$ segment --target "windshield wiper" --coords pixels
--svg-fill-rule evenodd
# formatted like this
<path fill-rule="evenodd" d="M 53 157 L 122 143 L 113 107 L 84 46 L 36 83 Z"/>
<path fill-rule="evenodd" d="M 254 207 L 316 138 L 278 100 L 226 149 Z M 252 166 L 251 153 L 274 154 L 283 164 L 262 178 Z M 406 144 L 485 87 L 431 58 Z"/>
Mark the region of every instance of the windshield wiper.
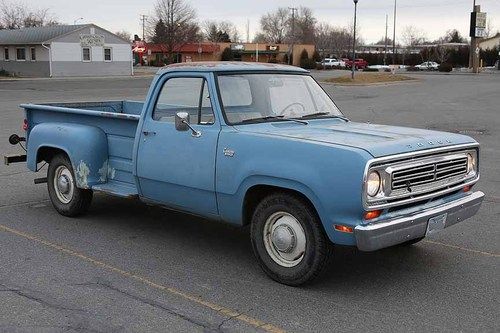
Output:
<path fill-rule="evenodd" d="M 308 122 L 303 120 L 292 118 L 285 118 L 284 115 L 276 115 L 272 116 L 267 116 L 255 118 L 246 119 L 241 121 L 241 123 L 259 122 L 260 121 L 273 120 L 292 121 L 302 124 L 306 125 L 309 123 Z"/>
<path fill-rule="evenodd" d="M 334 115 L 329 112 L 318 112 L 316 113 L 308 114 L 301 117 L 298 119 L 308 119 L 319 116 L 328 116 L 332 118 L 338 118 L 343 120 L 347 122 L 350 120 L 348 118 L 338 115 Z"/>

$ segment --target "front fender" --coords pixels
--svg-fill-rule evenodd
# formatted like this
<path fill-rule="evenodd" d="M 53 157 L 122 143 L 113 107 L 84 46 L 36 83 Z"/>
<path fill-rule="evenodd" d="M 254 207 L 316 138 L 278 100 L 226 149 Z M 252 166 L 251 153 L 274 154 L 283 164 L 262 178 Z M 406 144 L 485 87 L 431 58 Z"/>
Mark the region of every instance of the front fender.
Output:
<path fill-rule="evenodd" d="M 37 166 L 40 149 L 45 148 L 53 148 L 62 150 L 67 154 L 71 162 L 75 176 L 77 188 L 90 188 L 96 184 L 107 182 L 108 162 L 108 148 L 106 135 L 101 129 L 91 126 L 69 123 L 42 123 L 34 126 L 30 131 L 27 144 L 27 165 L 30 170 L 37 171 Z"/>

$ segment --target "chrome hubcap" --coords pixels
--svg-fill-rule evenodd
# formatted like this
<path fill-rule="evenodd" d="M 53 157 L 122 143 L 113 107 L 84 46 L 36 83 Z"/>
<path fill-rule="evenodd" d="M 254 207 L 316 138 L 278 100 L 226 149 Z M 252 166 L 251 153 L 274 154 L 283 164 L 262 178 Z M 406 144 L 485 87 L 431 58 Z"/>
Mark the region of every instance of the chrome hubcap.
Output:
<path fill-rule="evenodd" d="M 70 170 L 64 166 L 60 166 L 56 169 L 53 181 L 54 187 L 55 192 L 57 197 L 60 202 L 65 204 L 69 203 L 72 199 L 74 191 L 74 183 L 72 175 Z"/>
<path fill-rule="evenodd" d="M 284 267 L 293 267 L 299 264 L 303 259 L 306 247 L 306 239 L 304 229 L 298 220 L 293 216 L 286 212 L 276 212 L 267 219 L 264 228 L 264 244 L 267 252 L 274 262 Z"/>

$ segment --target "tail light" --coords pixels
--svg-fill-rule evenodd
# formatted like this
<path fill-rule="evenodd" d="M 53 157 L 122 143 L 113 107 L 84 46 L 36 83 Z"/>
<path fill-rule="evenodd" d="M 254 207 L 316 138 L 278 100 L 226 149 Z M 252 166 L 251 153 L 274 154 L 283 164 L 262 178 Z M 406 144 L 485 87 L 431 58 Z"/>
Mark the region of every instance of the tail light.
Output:
<path fill-rule="evenodd" d="M 25 119 L 23 121 L 22 129 L 25 131 L 27 131 L 29 127 L 28 121 L 29 120 Z"/>

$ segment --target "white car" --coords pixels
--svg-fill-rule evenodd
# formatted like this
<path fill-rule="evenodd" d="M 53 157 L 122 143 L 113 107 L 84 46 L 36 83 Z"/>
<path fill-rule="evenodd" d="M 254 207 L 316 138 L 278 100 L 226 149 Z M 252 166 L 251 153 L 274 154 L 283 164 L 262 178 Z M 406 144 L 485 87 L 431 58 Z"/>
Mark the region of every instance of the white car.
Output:
<path fill-rule="evenodd" d="M 345 67 L 346 65 L 344 61 L 334 58 L 325 58 L 320 64 L 324 66 L 325 67 Z"/>
<path fill-rule="evenodd" d="M 435 62 L 428 61 L 421 64 L 414 66 L 417 68 L 421 70 L 438 70 L 439 68 L 439 64 Z"/>

